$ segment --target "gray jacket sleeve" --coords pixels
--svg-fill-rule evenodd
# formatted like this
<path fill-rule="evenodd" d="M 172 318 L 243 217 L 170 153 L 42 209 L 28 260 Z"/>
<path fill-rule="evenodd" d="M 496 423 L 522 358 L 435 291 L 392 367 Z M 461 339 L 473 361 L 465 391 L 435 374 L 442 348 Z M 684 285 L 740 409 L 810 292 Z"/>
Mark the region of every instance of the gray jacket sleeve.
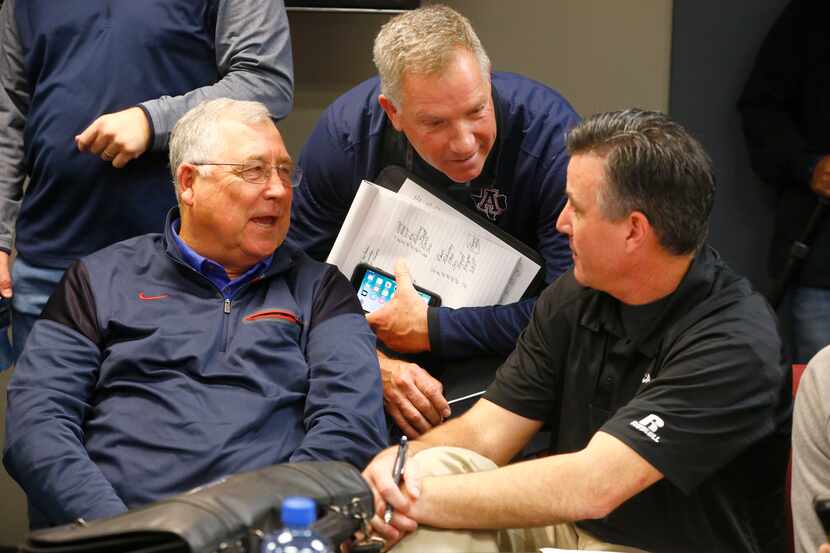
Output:
<path fill-rule="evenodd" d="M 163 150 L 167 147 L 171 130 L 180 117 L 190 109 L 205 100 L 226 97 L 241 100 L 254 100 L 264 103 L 275 119 L 282 119 L 291 111 L 293 100 L 293 66 L 288 19 L 282 0 L 220 0 L 217 15 L 215 46 L 217 67 L 221 78 L 217 83 L 196 89 L 177 97 L 165 96 L 141 104 L 150 119 L 154 133 L 152 150 Z"/>
<path fill-rule="evenodd" d="M 3 3 L 0 13 L 0 131 L 2 135 L 0 139 L 0 250 L 10 252 L 12 244 L 12 230 L 19 210 L 25 176 L 24 164 L 23 135 L 26 117 L 30 102 L 29 86 L 25 78 L 22 49 L 20 43 L 14 15 L 15 2 L 10 0 Z"/>

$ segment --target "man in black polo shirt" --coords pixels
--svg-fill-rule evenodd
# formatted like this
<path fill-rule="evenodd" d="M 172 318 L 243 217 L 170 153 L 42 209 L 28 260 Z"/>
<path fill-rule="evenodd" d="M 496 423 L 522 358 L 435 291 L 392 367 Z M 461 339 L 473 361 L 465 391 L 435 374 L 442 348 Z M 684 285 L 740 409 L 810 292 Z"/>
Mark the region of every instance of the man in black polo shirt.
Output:
<path fill-rule="evenodd" d="M 569 237 L 575 266 L 541 294 L 528 327 L 486 394 L 469 412 L 411 442 L 402 486 L 396 486 L 390 475 L 397 448 L 387 449 L 375 458 L 364 473 L 374 490 L 378 509 L 382 514 L 388 501 L 395 509 L 390 525 L 375 516 L 373 529 L 392 543 L 416 529 L 397 547 L 422 552 L 441 544 L 441 551 L 505 550 L 531 551 L 540 546 L 658 552 L 747 552 L 784 550 L 784 482 L 791 410 L 789 372 L 782 361 L 775 319 L 764 299 L 720 260 L 716 252 L 704 244 L 714 193 L 712 164 L 699 143 L 680 126 L 661 114 L 631 110 L 593 116 L 568 135 L 567 203 L 555 225 Z M 546 422 L 552 427 L 551 457 L 506 465 Z M 445 529 L 473 529 L 464 533 Z"/>

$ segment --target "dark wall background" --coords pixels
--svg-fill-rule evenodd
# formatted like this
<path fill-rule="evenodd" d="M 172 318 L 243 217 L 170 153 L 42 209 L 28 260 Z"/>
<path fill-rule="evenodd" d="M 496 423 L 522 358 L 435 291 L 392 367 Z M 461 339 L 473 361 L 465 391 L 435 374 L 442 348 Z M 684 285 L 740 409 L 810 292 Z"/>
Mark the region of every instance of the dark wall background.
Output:
<path fill-rule="evenodd" d="M 766 269 L 768 244 L 771 236 L 775 197 L 771 190 L 764 186 L 751 170 L 735 105 L 754 61 L 757 50 L 771 25 L 786 4 L 788 0 L 745 0 L 730 2 L 719 0 L 674 0 L 669 112 L 703 142 L 715 165 L 718 185 L 710 232 L 710 241 L 736 270 L 750 277 L 756 287 L 766 291 L 769 283 Z"/>

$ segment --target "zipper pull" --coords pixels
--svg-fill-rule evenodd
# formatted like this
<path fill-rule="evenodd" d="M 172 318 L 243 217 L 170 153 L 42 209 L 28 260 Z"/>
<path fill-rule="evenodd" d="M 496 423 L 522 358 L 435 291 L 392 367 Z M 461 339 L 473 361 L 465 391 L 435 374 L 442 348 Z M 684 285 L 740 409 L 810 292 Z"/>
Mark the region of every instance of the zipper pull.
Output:
<path fill-rule="evenodd" d="M 226 298 L 224 301 L 224 306 L 223 310 L 225 314 L 230 314 L 231 310 L 231 300 Z"/>

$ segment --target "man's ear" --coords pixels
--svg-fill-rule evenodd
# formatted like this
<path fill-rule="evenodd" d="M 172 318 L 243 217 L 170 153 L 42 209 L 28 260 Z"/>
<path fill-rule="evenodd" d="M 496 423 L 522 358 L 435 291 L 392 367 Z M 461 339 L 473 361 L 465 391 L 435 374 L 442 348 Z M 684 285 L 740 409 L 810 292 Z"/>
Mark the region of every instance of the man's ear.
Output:
<path fill-rule="evenodd" d="M 179 194 L 180 202 L 185 205 L 192 206 L 195 197 L 194 190 L 194 185 L 198 171 L 197 167 L 187 163 L 182 163 L 177 170 L 177 179 L 179 190 Z"/>
<path fill-rule="evenodd" d="M 626 239 L 626 250 L 631 251 L 639 248 L 648 240 L 654 237 L 653 228 L 645 214 L 639 211 L 634 211 L 629 214 L 628 219 L 629 227 Z"/>
<path fill-rule="evenodd" d="M 400 113 L 397 107 L 391 99 L 382 94 L 378 98 L 378 102 L 391 122 L 396 131 L 402 132 L 402 127 L 400 121 Z"/>

